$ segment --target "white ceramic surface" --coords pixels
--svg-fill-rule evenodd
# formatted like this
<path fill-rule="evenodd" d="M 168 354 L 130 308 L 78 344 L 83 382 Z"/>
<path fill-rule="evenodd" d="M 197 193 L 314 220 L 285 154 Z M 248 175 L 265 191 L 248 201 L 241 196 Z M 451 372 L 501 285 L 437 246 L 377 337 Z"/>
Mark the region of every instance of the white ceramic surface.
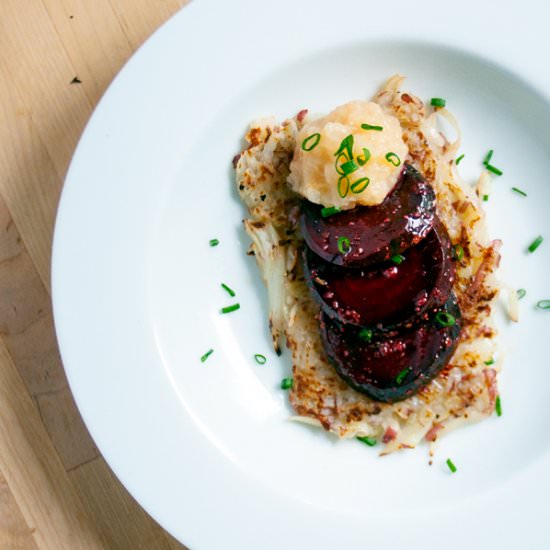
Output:
<path fill-rule="evenodd" d="M 391 3 L 295 1 L 262 2 L 197 0 L 162 27 L 128 63 L 102 100 L 83 135 L 67 177 L 56 226 L 53 261 L 53 290 L 56 327 L 64 364 L 80 410 L 96 442 L 116 474 L 147 511 L 192 550 L 394 549 L 469 548 L 546 548 L 550 542 L 546 497 L 550 489 L 550 408 L 547 404 L 549 362 L 545 339 L 549 335 L 550 313 L 534 309 L 535 301 L 550 297 L 550 223 L 549 219 L 550 77 L 545 58 L 550 43 L 544 21 L 550 10 L 542 2 L 522 2 L 523 9 L 507 12 L 498 2 L 464 2 L 452 9 L 437 1 Z M 529 292 L 521 304 L 521 324 L 512 326 L 501 315 L 502 343 L 506 355 L 500 383 L 504 414 L 444 437 L 430 468 L 426 446 L 380 459 L 375 450 L 286 420 L 291 412 L 279 383 L 291 371 L 288 353 L 279 358 L 271 351 L 266 316 L 266 295 L 240 223 L 244 213 L 235 193 L 230 162 L 251 119 L 271 113 L 282 119 L 304 108 L 322 112 L 353 98 L 368 97 L 395 71 L 408 76 L 406 88 L 423 98 L 444 97 L 462 125 L 464 159 L 459 167 L 466 178 L 476 179 L 486 150 L 494 148 L 493 162 L 506 173 L 495 181 L 488 206 L 492 236 L 504 239 L 501 278 Z M 219 286 L 223 281 L 236 290 L 241 310 L 221 316 L 218 309 L 233 302 Z M 526 254 L 526 246 L 540 233 L 548 238 L 534 255 Z M 460 470 L 452 476 L 444 463 L 450 456 Z M 268 356 L 264 367 L 253 362 L 255 352 Z M 519 197 L 510 190 L 513 185 L 526 190 L 528 198 Z M 204 365 L 199 358 L 210 347 L 216 350 Z M 217 248 L 207 246 L 214 236 L 221 241 Z"/>

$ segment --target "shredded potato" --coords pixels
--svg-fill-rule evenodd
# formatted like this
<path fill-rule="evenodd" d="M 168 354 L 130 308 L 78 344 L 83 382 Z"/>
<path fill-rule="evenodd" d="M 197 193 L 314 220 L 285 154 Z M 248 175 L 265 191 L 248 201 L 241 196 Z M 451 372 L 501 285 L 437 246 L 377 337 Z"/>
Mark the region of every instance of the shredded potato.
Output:
<path fill-rule="evenodd" d="M 519 322 L 519 298 L 516 290 L 508 286 L 508 311 L 509 319 L 514 322 Z"/>
<path fill-rule="evenodd" d="M 457 138 L 451 143 L 437 130 L 435 112 L 426 113 L 427 109 L 419 99 L 401 89 L 404 78 L 398 75 L 391 78 L 373 98 L 383 111 L 399 120 L 409 155 L 407 160 L 419 170 L 433 186 L 437 197 L 437 214 L 447 228 L 453 244 L 462 247 L 464 254 L 458 263 L 454 290 L 459 300 L 463 321 L 461 340 L 449 364 L 437 377 L 415 395 L 395 404 L 377 402 L 353 390 L 338 376 L 326 357 L 321 340 L 318 323 L 319 307 L 310 295 L 298 259 L 302 240 L 296 224 L 298 197 L 286 182 L 300 130 L 310 122 L 304 112 L 280 125 L 266 120 L 252 125 L 247 137 L 250 146 L 235 159 L 237 183 L 242 200 L 248 208 L 250 219 L 245 220 L 245 228 L 252 240 L 252 248 L 268 289 L 270 308 L 270 323 L 276 351 L 283 333 L 292 354 L 294 383 L 289 397 L 296 414 L 293 419 L 320 426 L 340 437 L 368 436 L 377 438 L 385 444 L 383 454 L 415 446 L 425 438 L 432 443 L 444 434 L 465 423 L 479 420 L 493 413 L 497 392 L 496 332 L 492 319 L 492 307 L 499 289 L 495 274 L 499 261 L 500 242 L 489 240 L 483 211 L 475 187 L 462 182 L 454 162 L 460 143 L 460 130 L 454 116 L 445 109 L 437 109 L 437 115 L 445 117 L 456 130 Z"/>

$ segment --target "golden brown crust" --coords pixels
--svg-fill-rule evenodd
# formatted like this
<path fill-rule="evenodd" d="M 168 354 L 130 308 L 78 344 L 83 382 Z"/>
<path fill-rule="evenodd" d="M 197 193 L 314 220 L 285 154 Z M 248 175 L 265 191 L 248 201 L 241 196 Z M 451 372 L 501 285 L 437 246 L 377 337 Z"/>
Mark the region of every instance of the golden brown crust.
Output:
<path fill-rule="evenodd" d="M 301 240 L 295 226 L 298 199 L 285 184 L 297 132 L 305 117 L 304 112 L 279 126 L 272 122 L 254 124 L 247 137 L 250 146 L 242 153 L 236 164 L 237 182 L 242 199 L 249 209 L 251 219 L 245 222 L 247 231 L 253 240 L 252 246 L 270 293 L 270 319 L 276 348 L 283 333 L 292 353 L 294 384 L 289 401 L 299 417 L 317 421 L 324 429 L 343 437 L 366 435 L 380 438 L 386 445 L 384 452 L 413 447 L 423 438 L 433 441 L 460 423 L 479 419 L 492 413 L 496 396 L 496 365 L 486 365 L 494 356 L 496 332 L 491 320 L 491 308 L 498 290 L 494 276 L 499 260 L 499 241 L 491 242 L 487 238 L 483 212 L 477 196 L 461 184 L 452 161 L 454 149 L 441 135 L 435 135 L 423 103 L 413 95 L 399 91 L 402 78 L 394 77 L 374 99 L 400 119 L 410 152 L 410 161 L 425 174 L 434 187 L 438 202 L 438 214 L 448 229 L 453 243 L 464 248 L 464 256 L 457 266 L 456 292 L 462 310 L 464 327 L 459 345 L 449 365 L 429 384 L 416 395 L 396 404 L 378 403 L 350 388 L 335 372 L 324 353 L 318 326 L 319 308 L 311 297 L 297 260 Z M 284 265 L 284 281 L 278 281 L 273 273 L 282 271 Z"/>

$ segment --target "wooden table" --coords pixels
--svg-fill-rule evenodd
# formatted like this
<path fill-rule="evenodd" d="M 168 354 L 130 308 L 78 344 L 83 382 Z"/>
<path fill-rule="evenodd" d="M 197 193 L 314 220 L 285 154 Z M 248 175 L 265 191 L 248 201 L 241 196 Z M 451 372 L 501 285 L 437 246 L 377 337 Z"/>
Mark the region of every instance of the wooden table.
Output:
<path fill-rule="evenodd" d="M 179 9 L 186 0 L 0 0 L 0 548 L 4 550 L 155 549 L 172 550 L 184 548 L 161 529 L 137 504 L 115 478 L 94 445 L 80 417 L 69 390 L 56 345 L 50 301 L 50 253 L 56 209 L 66 170 L 79 136 L 105 88 L 132 53 L 162 22 Z"/>

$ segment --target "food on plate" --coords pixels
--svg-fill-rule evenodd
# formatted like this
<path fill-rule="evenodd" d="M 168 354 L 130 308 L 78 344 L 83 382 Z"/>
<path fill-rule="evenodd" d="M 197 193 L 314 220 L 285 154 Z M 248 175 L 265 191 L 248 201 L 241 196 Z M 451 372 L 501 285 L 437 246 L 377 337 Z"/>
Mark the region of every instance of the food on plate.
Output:
<path fill-rule="evenodd" d="M 238 191 L 250 215 L 243 221 L 269 295 L 269 318 L 274 348 L 279 352 L 283 338 L 292 353 L 293 379 L 285 384 L 298 420 L 319 425 L 341 437 L 356 437 L 385 443 L 384 453 L 416 445 L 423 439 L 433 441 L 456 426 L 491 415 L 497 402 L 496 332 L 491 311 L 499 287 L 494 273 L 498 267 L 500 242 L 489 240 L 480 191 L 462 181 L 455 165 L 461 138 L 456 120 L 440 103 L 429 106 L 402 89 L 403 77 L 393 76 L 371 100 L 355 100 L 338 107 L 325 116 L 314 116 L 304 110 L 282 123 L 267 118 L 253 123 L 247 135 L 248 147 L 234 158 Z M 444 117 L 457 129 L 457 139 L 451 142 L 438 128 L 438 117 Z"/>
<path fill-rule="evenodd" d="M 324 312 L 330 317 L 338 318 L 341 322 L 374 328 L 380 331 L 399 323 L 411 323 L 436 310 L 447 301 L 455 276 L 455 268 L 447 232 L 439 221 L 424 239 L 417 245 L 399 257 L 398 263 L 387 261 L 362 267 L 349 268 L 338 266 L 322 259 L 307 248 L 304 253 L 304 272 L 306 280 L 311 286 L 313 296 L 320 304 Z"/>
<path fill-rule="evenodd" d="M 405 164 L 396 185 L 380 205 L 368 207 L 359 206 L 336 215 L 327 216 L 322 206 L 305 201 L 302 206 L 301 225 L 301 233 L 308 247 L 322 258 L 337 265 L 361 265 L 388 260 L 394 255 L 401 253 L 424 238 L 432 228 L 435 211 L 435 194 L 433 189 L 410 164 Z M 345 238 L 350 242 L 349 250 L 343 255 L 338 247 L 338 238 Z"/>
<path fill-rule="evenodd" d="M 325 117 L 305 121 L 296 136 L 297 146 L 291 162 L 288 183 L 294 191 L 311 202 L 346 209 L 359 205 L 376 205 L 381 203 L 395 184 L 401 173 L 400 163 L 408 154 L 398 119 L 376 103 L 365 101 L 352 101 L 335 109 Z M 353 181 L 348 176 L 348 170 L 355 167 Z"/>
<path fill-rule="evenodd" d="M 421 323 L 399 327 L 387 333 L 379 332 L 365 336 L 361 329 L 342 323 L 323 314 L 321 322 L 323 343 L 328 357 L 337 372 L 351 387 L 379 401 L 392 402 L 400 400 L 412 395 L 434 377 L 446 365 L 457 345 L 460 331 L 460 312 L 453 293 L 445 304 L 435 313 L 445 320 L 452 317 L 456 322 L 430 323 Z"/>

